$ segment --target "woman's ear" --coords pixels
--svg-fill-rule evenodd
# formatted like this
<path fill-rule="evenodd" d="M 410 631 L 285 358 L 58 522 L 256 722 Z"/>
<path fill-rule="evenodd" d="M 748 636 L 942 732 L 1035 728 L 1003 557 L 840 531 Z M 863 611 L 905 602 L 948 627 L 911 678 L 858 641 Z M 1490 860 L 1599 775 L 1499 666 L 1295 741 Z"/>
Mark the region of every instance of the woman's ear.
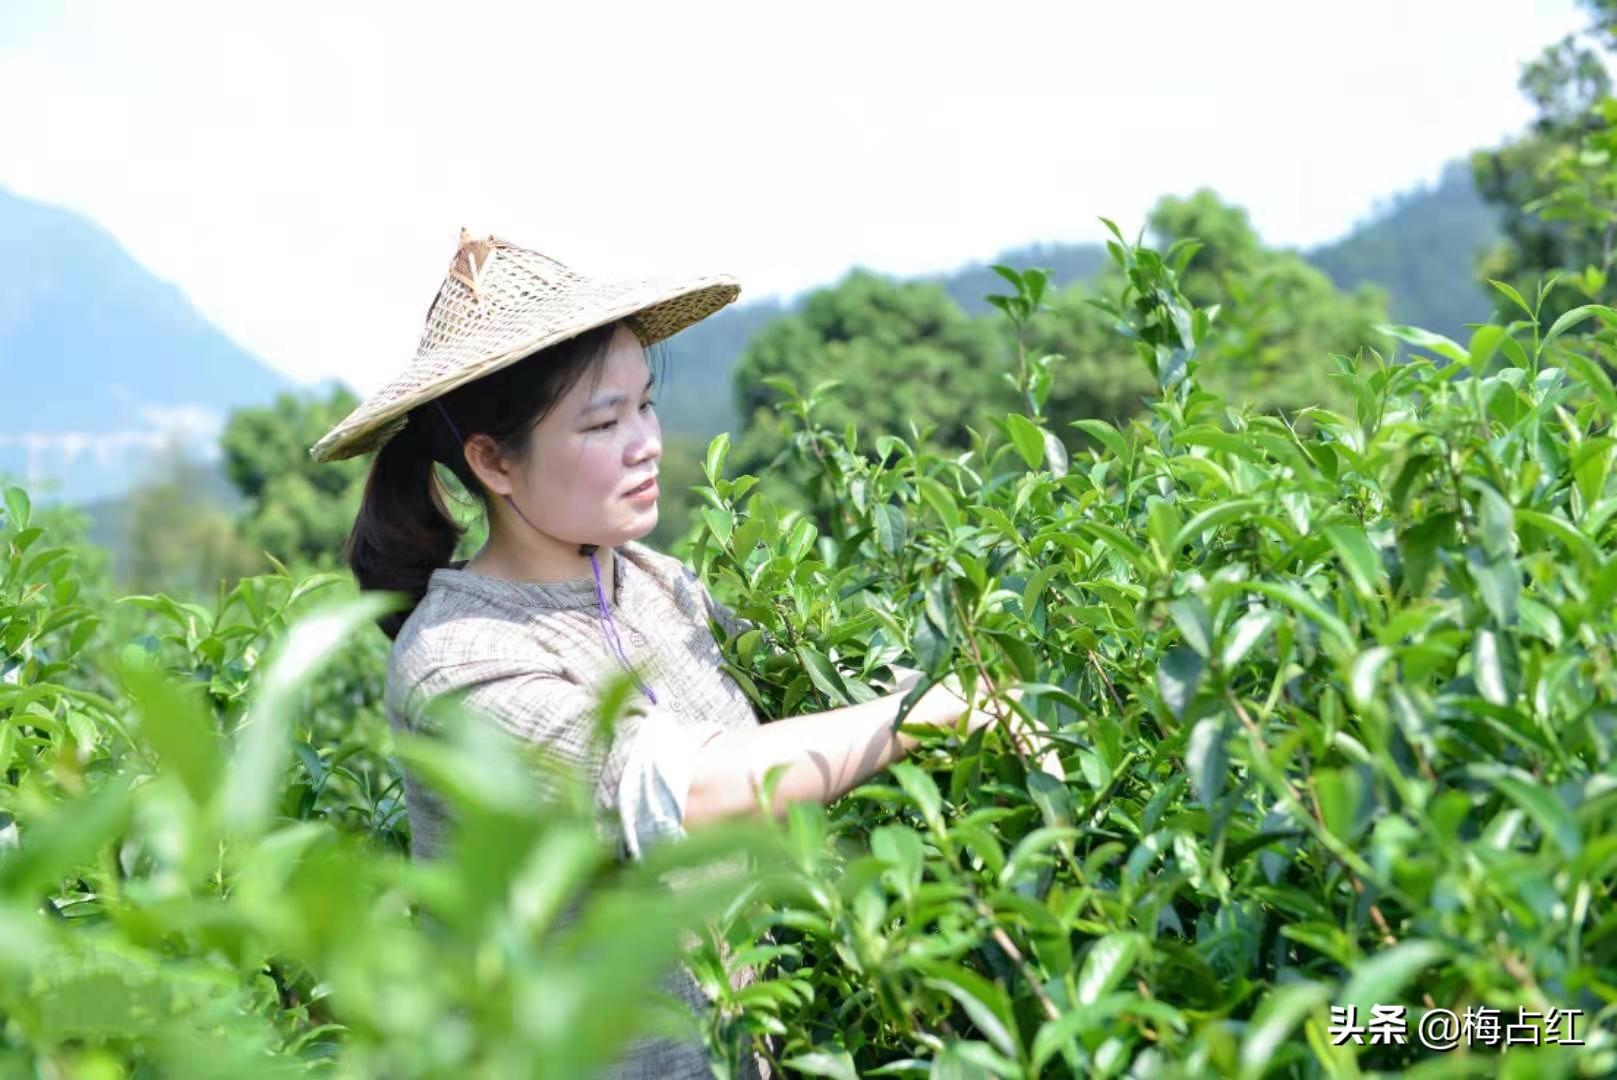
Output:
<path fill-rule="evenodd" d="M 486 489 L 498 496 L 508 495 L 515 489 L 510 469 L 492 438 L 486 434 L 478 433 L 466 441 L 465 448 L 467 464 Z"/>

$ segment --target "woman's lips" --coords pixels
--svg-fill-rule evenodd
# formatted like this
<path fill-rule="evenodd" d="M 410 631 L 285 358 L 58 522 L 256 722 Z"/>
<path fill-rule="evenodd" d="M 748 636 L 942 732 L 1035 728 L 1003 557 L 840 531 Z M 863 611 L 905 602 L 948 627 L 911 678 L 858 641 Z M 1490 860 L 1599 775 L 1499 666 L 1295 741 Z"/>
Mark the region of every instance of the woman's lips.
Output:
<path fill-rule="evenodd" d="M 659 491 L 655 475 L 639 487 L 626 493 L 626 497 L 637 499 L 646 499 L 656 497 Z"/>

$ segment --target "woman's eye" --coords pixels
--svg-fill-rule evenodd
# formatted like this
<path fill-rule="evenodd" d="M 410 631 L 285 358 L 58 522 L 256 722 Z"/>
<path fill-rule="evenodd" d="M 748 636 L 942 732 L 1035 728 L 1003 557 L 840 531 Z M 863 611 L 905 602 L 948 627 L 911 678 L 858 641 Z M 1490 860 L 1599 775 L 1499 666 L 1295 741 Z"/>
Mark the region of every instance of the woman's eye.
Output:
<path fill-rule="evenodd" d="M 617 421 L 613 420 L 585 429 L 591 432 L 608 430 L 614 426 Z M 656 403 L 654 400 L 649 400 L 641 405 L 642 410 L 654 407 Z"/>

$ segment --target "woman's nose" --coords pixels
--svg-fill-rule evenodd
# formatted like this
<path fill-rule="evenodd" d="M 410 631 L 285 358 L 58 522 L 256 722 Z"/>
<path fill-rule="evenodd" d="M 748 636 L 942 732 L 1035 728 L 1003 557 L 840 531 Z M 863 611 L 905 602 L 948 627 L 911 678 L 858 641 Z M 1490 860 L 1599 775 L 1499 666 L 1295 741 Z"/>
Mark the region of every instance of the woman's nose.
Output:
<path fill-rule="evenodd" d="M 639 437 L 635 443 L 633 456 L 637 459 L 658 458 L 661 453 L 660 423 L 654 412 L 647 415 L 639 427 Z"/>

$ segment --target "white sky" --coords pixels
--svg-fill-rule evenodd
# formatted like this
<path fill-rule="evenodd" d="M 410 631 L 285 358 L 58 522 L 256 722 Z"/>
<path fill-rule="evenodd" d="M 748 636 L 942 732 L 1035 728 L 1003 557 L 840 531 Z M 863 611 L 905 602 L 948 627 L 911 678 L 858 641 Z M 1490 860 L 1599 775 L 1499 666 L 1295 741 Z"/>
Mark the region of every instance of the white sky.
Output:
<path fill-rule="evenodd" d="M 1246 207 L 1269 243 L 1304 246 L 1337 237 L 1388 195 L 1434 178 L 1445 161 L 1517 131 L 1530 115 L 1515 86 L 1521 62 L 1584 20 L 1572 0 L 1247 0 L 1039 4 L 857 3 L 544 3 L 177 0 L 0 0 L 0 187 L 94 217 L 157 275 L 177 283 L 223 331 L 296 379 L 338 377 L 367 393 L 408 360 L 462 225 L 535 247 L 578 267 L 635 274 L 689 269 L 737 274 L 746 300 L 832 282 L 855 264 L 899 275 L 946 269 L 1028 242 L 1095 240 L 1104 214 L 1133 234 L 1157 196 L 1208 186 Z"/>

